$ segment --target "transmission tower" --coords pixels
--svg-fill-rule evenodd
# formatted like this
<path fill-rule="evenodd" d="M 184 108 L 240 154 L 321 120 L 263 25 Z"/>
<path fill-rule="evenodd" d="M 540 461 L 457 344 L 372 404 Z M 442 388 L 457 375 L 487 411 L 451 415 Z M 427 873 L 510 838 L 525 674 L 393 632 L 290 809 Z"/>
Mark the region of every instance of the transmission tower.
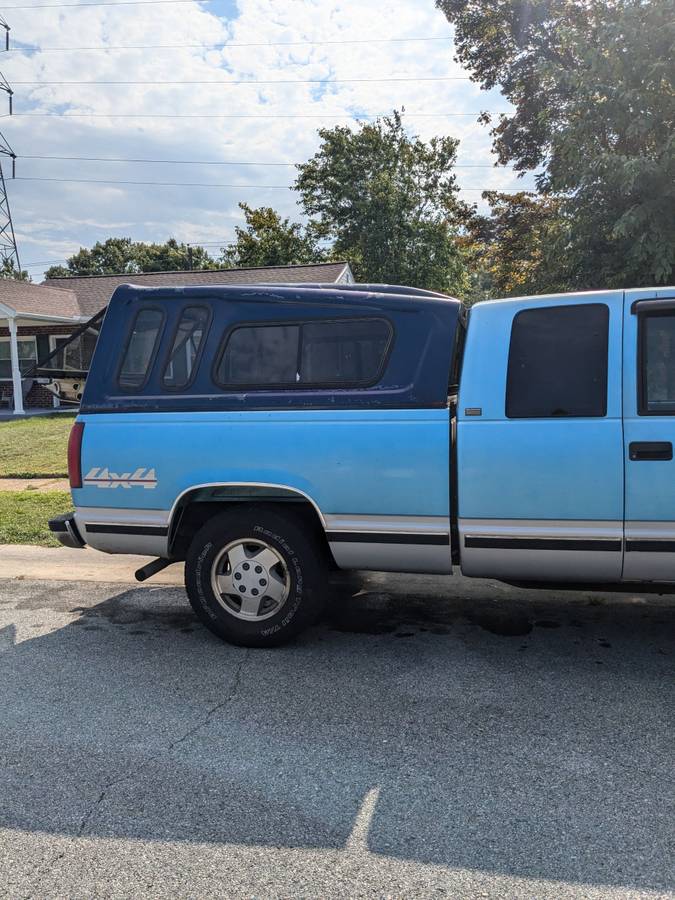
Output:
<path fill-rule="evenodd" d="M 13 268 L 20 272 L 20 263 L 5 180 L 1 156 L 11 159 L 11 168 L 12 178 L 15 178 L 15 165 L 16 155 L 1 131 L 0 133 L 0 265 L 4 270 Z M 0 72 L 0 91 L 4 91 L 8 95 L 9 115 L 13 113 L 13 92 L 4 75 Z M 0 15 L 0 28 L 5 30 L 5 51 L 9 49 L 9 36 L 10 28 L 4 17 Z"/>

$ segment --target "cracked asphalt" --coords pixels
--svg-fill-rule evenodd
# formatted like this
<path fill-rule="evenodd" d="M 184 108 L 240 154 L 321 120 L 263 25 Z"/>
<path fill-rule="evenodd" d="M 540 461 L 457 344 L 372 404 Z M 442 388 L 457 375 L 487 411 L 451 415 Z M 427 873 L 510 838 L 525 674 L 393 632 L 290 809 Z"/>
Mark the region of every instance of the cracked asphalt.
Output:
<path fill-rule="evenodd" d="M 291 646 L 272 651 L 246 650 L 222 644 L 196 623 L 181 588 L 0 579 L 0 896 L 9 898 L 176 897 L 370 897 L 621 898 L 674 896 L 673 764 L 675 605 L 669 596 L 521 591 L 488 581 L 370 574 L 343 580 L 323 621 Z"/>

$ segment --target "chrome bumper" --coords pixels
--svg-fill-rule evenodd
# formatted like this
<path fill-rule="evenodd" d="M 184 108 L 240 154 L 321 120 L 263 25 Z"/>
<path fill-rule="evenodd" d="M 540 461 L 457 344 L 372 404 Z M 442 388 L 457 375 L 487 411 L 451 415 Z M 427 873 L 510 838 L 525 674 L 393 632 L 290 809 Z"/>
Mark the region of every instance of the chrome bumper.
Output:
<path fill-rule="evenodd" d="M 49 520 L 49 528 L 51 533 L 55 535 L 63 546 L 75 549 L 81 549 L 85 547 L 85 542 L 82 538 L 76 524 L 75 520 L 74 513 L 66 513 Z"/>

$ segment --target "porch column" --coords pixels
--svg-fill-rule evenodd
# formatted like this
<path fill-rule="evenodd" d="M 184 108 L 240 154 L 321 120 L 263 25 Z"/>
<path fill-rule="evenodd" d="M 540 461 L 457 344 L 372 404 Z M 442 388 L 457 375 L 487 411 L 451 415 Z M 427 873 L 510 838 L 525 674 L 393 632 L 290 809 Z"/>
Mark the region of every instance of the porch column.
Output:
<path fill-rule="evenodd" d="M 16 321 L 14 317 L 8 317 L 8 323 L 10 338 L 10 354 L 13 390 L 14 399 L 13 404 L 14 407 L 13 412 L 17 415 L 23 415 L 24 411 L 22 391 L 22 385 L 19 361 L 17 333 Z"/>

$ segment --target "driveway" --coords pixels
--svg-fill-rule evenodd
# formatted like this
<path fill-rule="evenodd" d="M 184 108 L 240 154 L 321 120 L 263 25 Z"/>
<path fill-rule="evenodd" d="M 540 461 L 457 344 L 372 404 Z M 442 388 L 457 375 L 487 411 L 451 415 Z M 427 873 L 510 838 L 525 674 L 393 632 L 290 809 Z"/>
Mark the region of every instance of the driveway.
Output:
<path fill-rule="evenodd" d="M 675 605 L 669 597 L 520 591 L 490 582 L 425 577 L 369 575 L 341 584 L 326 619 L 294 645 L 272 651 L 243 650 L 222 644 L 196 623 L 180 587 L 0 580 L 0 895 L 10 897 L 525 897 L 532 898 L 673 896 L 673 662 Z"/>

